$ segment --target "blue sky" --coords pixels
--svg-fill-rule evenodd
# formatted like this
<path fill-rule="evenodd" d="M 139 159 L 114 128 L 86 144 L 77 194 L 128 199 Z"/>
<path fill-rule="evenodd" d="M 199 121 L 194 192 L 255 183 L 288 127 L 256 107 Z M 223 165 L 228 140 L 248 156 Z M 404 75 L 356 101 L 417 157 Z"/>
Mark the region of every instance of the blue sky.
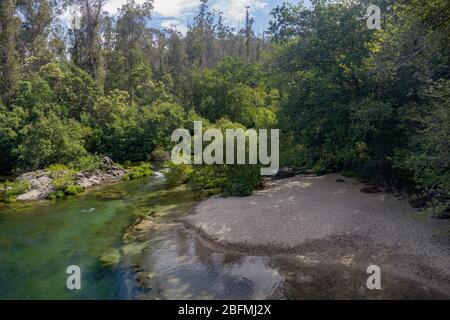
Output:
<path fill-rule="evenodd" d="M 210 8 L 223 12 L 227 23 L 235 27 L 242 26 L 245 20 L 245 8 L 247 5 L 251 7 L 251 13 L 255 20 L 254 27 L 255 31 L 261 32 L 267 28 L 270 17 L 270 13 L 271 9 L 284 2 L 292 2 L 297 3 L 297 0 L 210 0 Z M 162 27 L 176 26 L 176 29 L 184 33 L 186 29 L 187 22 L 192 20 L 198 11 L 200 0 L 155 0 L 155 11 L 154 18 L 152 25 L 156 27 Z M 120 6 L 126 2 L 126 0 L 109 0 L 105 6 L 105 10 L 114 14 Z M 138 4 L 145 0 L 136 0 Z"/>

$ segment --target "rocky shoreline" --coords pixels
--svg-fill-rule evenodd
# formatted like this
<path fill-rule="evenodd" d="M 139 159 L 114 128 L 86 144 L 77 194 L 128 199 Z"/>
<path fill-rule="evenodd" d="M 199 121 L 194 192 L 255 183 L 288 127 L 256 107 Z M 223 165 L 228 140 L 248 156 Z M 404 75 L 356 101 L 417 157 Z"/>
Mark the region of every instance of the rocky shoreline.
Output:
<path fill-rule="evenodd" d="M 29 183 L 30 187 L 27 191 L 16 198 L 17 201 L 30 201 L 47 199 L 51 193 L 55 192 L 56 190 L 53 184 L 53 172 L 46 170 L 40 170 L 32 172 L 24 173 L 15 179 L 15 182 L 24 182 Z M 106 157 L 103 160 L 104 169 L 100 170 L 79 172 L 75 173 L 74 178 L 74 186 L 86 189 L 96 186 L 99 186 L 108 183 L 120 181 L 128 171 L 114 164 L 114 163 L 110 158 Z M 60 174 L 67 174 L 70 172 L 61 171 Z"/>

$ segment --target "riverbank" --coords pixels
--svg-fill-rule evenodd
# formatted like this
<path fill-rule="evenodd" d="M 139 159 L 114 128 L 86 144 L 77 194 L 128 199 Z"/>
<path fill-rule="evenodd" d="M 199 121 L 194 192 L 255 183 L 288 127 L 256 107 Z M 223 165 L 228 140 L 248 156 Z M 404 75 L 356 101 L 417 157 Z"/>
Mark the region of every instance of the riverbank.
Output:
<path fill-rule="evenodd" d="M 244 198 L 224 198 L 214 197 L 199 204 L 190 213 L 181 219 L 184 224 L 212 244 L 236 252 L 251 254 L 276 256 L 281 254 L 295 256 L 299 260 L 307 263 L 343 265 L 364 272 L 369 265 L 375 264 L 381 267 L 382 271 L 399 277 L 423 283 L 450 295 L 450 239 L 445 233 L 450 227 L 450 222 L 426 218 L 420 219 L 416 217 L 416 210 L 410 206 L 404 195 L 388 193 L 336 174 L 325 176 L 304 175 L 282 180 L 270 182 L 266 189 L 255 192 L 252 196 Z"/>
<path fill-rule="evenodd" d="M 0 202 L 9 203 L 18 201 L 25 202 L 50 199 L 62 198 L 75 195 L 92 188 L 109 184 L 116 182 L 134 180 L 150 176 L 154 174 L 152 167 L 149 163 L 142 163 L 139 165 L 124 167 L 115 163 L 108 157 L 105 157 L 92 168 L 82 171 L 78 171 L 63 165 L 55 165 L 51 166 L 46 169 L 21 174 L 11 182 L 5 182 L 0 185 Z"/>

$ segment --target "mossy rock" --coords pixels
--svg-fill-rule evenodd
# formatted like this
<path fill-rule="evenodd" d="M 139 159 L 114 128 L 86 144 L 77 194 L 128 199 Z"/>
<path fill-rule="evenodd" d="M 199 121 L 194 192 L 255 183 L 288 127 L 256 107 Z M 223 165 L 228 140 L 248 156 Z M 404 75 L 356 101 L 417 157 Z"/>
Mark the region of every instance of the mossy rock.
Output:
<path fill-rule="evenodd" d="M 99 261 L 105 266 L 114 266 L 120 263 L 122 257 L 120 252 L 119 250 L 115 248 L 111 248 L 100 257 Z"/>

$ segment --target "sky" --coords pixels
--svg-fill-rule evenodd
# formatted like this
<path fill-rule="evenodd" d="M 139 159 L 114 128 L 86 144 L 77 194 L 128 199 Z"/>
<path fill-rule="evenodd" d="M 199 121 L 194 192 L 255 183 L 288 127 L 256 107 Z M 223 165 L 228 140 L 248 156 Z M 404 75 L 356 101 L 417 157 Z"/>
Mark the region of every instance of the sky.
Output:
<path fill-rule="evenodd" d="M 299 1 L 293 0 L 210 0 L 210 8 L 223 12 L 226 23 L 234 27 L 242 27 L 245 21 L 245 7 L 250 5 L 250 11 L 255 21 L 254 28 L 254 32 L 261 32 L 267 29 L 270 19 L 270 11 L 275 7 L 285 2 L 292 2 L 296 3 Z M 180 32 L 185 33 L 188 21 L 192 21 L 193 17 L 197 14 L 200 2 L 200 0 L 155 0 L 155 6 L 152 26 L 159 28 L 175 27 Z M 126 2 L 126 0 L 109 0 L 105 6 L 105 10 L 112 14 L 116 13 L 118 8 Z M 145 0 L 134 0 L 138 3 L 142 3 Z"/>

